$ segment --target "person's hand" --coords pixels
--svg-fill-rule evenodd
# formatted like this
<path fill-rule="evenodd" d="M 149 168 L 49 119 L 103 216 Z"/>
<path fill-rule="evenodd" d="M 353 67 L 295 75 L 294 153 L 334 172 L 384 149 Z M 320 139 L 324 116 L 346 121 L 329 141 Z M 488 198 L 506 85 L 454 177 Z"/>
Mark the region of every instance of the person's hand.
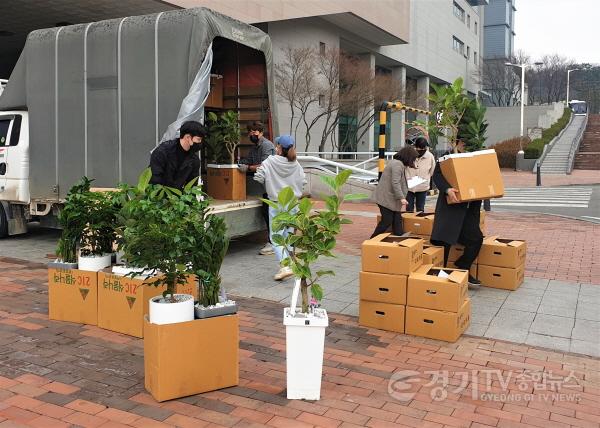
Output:
<path fill-rule="evenodd" d="M 408 204 L 408 201 L 405 199 L 401 199 L 401 203 L 404 207 L 405 206 Z"/>
<path fill-rule="evenodd" d="M 240 164 L 239 163 L 238 168 L 242 173 L 246 173 L 248 170 L 248 165 L 246 164 Z"/>
<path fill-rule="evenodd" d="M 447 189 L 446 193 L 451 204 L 452 203 L 457 203 L 459 202 L 458 195 L 459 191 L 457 189 L 453 188 L 448 188 L 450 189 Z"/>

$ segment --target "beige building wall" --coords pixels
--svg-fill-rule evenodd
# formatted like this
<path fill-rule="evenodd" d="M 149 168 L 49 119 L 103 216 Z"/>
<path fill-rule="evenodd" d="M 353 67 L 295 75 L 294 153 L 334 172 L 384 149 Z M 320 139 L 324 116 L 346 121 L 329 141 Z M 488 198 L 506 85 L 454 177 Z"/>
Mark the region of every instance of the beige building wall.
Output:
<path fill-rule="evenodd" d="M 410 31 L 410 0 L 169 0 L 165 2 L 184 8 L 201 7 L 207 7 L 247 23 L 269 22 L 343 13 L 352 13 L 366 21 L 409 43 Z"/>

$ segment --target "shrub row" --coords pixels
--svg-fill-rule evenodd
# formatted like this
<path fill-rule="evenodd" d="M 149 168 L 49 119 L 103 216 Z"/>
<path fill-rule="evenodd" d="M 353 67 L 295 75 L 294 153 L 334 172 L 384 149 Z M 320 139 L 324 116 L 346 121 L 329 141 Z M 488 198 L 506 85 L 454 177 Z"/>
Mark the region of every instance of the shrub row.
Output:
<path fill-rule="evenodd" d="M 525 150 L 525 159 L 536 159 L 540 157 L 543 151 L 543 147 L 554 139 L 568 123 L 571 115 L 571 111 L 569 108 L 565 108 L 561 118 L 549 128 L 542 131 L 542 137 L 532 141 Z"/>
<path fill-rule="evenodd" d="M 496 150 L 500 167 L 503 168 L 509 168 L 514 169 L 516 166 L 516 156 L 521 147 L 521 137 L 517 137 L 502 141 L 491 147 Z M 531 140 L 527 137 L 522 138 L 522 146 L 525 152 L 531 143 Z"/>

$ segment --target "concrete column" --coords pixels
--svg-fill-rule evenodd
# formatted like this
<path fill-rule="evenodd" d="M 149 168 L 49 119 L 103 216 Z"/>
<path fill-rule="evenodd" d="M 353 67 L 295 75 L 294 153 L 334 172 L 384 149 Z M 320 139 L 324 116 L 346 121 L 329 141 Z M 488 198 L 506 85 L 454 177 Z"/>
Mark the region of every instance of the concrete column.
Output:
<path fill-rule="evenodd" d="M 415 107 L 426 110 L 429 110 L 429 102 L 430 80 L 429 76 L 422 76 L 417 79 L 417 91 L 416 96 L 417 100 L 417 104 Z M 423 121 L 427 122 L 429 116 L 419 114 L 417 116 L 417 120 Z"/>
<path fill-rule="evenodd" d="M 369 128 L 357 143 L 357 151 L 377 151 L 375 144 L 374 132 L 375 132 L 374 124 L 370 124 Z M 368 54 L 361 55 L 361 59 L 367 61 L 370 66 L 373 77 L 375 74 L 375 55 L 371 53 L 366 53 Z M 370 112 L 365 113 L 371 114 L 375 114 L 375 107 L 371 105 Z"/>
<path fill-rule="evenodd" d="M 390 151 L 399 150 L 404 145 L 405 135 L 405 111 L 397 111 L 391 114 L 390 145 Z M 392 70 L 392 77 L 400 82 L 402 90 L 402 96 L 400 101 L 404 103 L 406 102 L 406 67 L 394 67 Z M 388 100 L 392 102 L 396 100 Z"/>

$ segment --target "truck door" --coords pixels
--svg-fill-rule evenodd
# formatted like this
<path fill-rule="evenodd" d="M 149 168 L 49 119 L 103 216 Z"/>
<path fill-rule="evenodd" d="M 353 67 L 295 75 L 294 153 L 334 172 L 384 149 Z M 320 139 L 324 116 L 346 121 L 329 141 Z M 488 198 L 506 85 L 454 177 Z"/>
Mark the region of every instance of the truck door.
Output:
<path fill-rule="evenodd" d="M 0 199 L 2 199 L 2 194 L 6 188 L 7 184 L 8 155 L 9 139 L 9 133 L 12 123 L 12 116 L 0 116 Z"/>

